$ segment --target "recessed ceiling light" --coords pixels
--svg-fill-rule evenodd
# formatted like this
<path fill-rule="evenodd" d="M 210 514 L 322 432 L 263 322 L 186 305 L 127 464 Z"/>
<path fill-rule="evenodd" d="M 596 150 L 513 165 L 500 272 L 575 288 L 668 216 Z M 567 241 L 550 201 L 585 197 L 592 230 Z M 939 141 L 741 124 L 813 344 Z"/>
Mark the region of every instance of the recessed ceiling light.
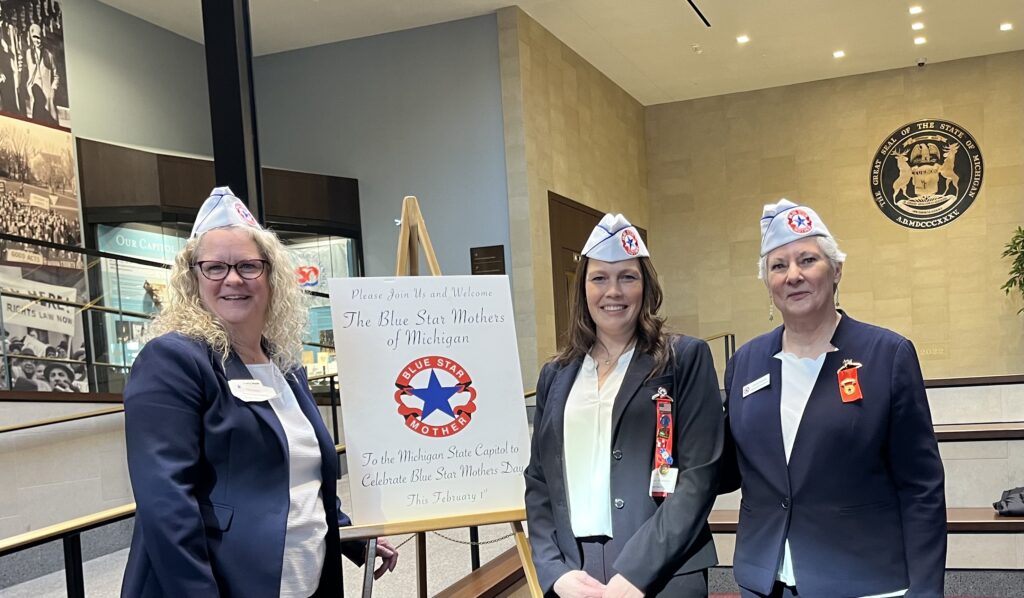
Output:
<path fill-rule="evenodd" d="M 745 35 L 741 35 L 736 38 L 737 42 L 741 44 L 745 44 L 749 42 L 750 40 L 749 36 Z"/>
<path fill-rule="evenodd" d="M 909 13 L 913 15 L 920 14 L 923 12 L 923 8 L 921 6 L 917 5 L 918 6 L 911 6 L 909 9 Z"/>
<path fill-rule="evenodd" d="M 1006 22 L 1008 23 L 1002 23 L 1000 26 L 1000 31 L 1009 31 L 1013 29 L 1013 27 L 1012 23 Z"/>
<path fill-rule="evenodd" d="M 914 40 L 915 45 L 921 45 L 926 43 L 927 41 L 925 37 L 915 37 Z"/>
<path fill-rule="evenodd" d="M 842 50 L 838 50 L 833 52 L 833 57 L 839 59 L 837 58 L 841 58 L 845 57 L 845 52 Z"/>
<path fill-rule="evenodd" d="M 912 29 L 912 30 L 916 31 L 924 29 L 925 25 L 921 22 L 916 22 L 911 25 Z"/>

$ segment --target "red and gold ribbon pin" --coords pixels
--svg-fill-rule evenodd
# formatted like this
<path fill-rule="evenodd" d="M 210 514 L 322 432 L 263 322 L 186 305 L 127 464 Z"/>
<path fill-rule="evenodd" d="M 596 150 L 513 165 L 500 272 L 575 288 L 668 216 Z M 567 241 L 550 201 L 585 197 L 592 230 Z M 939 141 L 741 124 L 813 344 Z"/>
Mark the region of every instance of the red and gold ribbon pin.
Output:
<path fill-rule="evenodd" d="M 838 381 L 841 399 L 845 403 L 854 402 L 863 398 L 858 376 L 858 371 L 863 365 L 850 359 L 844 359 L 842 366 L 837 370 Z"/>

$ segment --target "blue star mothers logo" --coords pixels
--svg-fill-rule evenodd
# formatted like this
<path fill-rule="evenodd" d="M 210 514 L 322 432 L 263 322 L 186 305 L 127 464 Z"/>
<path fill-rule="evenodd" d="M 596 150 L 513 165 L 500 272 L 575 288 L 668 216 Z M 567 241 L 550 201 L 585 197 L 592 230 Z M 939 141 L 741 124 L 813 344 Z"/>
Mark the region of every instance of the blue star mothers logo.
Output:
<path fill-rule="evenodd" d="M 477 392 L 468 373 L 460 364 L 446 357 L 434 355 L 418 358 L 402 369 L 395 382 L 397 389 L 394 395 L 399 415 L 403 417 L 408 428 L 424 436 L 443 437 L 456 433 L 467 426 L 477 408 L 475 401 Z M 440 370 L 444 378 L 454 378 L 456 384 L 448 386 L 442 384 L 438 374 Z M 449 422 L 439 425 L 429 424 L 424 420 L 433 415 L 433 422 L 449 418 Z M 425 386 L 421 386 L 423 378 L 417 375 L 426 370 L 430 370 Z M 417 405 L 422 400 L 422 406 Z"/>
<path fill-rule="evenodd" d="M 418 389 L 412 388 L 411 393 L 424 401 L 421 419 L 425 419 L 431 414 L 436 411 L 441 411 L 454 419 L 455 415 L 450 404 L 450 398 L 461 390 L 459 385 L 449 387 L 445 387 L 441 385 L 437 377 L 435 370 L 431 370 L 429 381 L 427 387 Z"/>
<path fill-rule="evenodd" d="M 634 256 L 640 252 L 640 246 L 633 230 L 628 228 L 621 231 L 620 241 L 623 249 L 627 255 Z"/>
<path fill-rule="evenodd" d="M 809 214 L 798 208 L 793 208 L 786 217 L 787 224 L 792 231 L 799 234 L 803 234 L 811 231 L 813 224 Z"/>

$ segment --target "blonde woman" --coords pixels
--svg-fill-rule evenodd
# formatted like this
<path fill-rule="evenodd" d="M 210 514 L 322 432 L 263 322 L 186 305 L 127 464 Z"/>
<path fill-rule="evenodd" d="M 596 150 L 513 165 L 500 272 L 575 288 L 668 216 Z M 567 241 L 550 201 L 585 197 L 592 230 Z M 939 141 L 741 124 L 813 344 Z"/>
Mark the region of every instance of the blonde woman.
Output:
<path fill-rule="evenodd" d="M 341 554 L 362 565 L 364 543 L 340 543 L 337 527 L 351 524 L 336 496 L 336 451 L 309 390 L 305 374 L 298 361 L 307 312 L 289 260 L 277 236 L 259 226 L 243 204 L 227 187 L 215 189 L 202 207 L 187 244 L 176 258 L 166 304 L 152 326 L 154 335 L 137 358 L 124 394 L 128 464 L 137 506 L 136 522 L 121 596 L 150 598 L 188 596 L 300 597 L 337 595 L 341 589 Z M 398 553 L 383 539 L 376 553 L 384 559 L 376 575 L 395 568 Z"/>

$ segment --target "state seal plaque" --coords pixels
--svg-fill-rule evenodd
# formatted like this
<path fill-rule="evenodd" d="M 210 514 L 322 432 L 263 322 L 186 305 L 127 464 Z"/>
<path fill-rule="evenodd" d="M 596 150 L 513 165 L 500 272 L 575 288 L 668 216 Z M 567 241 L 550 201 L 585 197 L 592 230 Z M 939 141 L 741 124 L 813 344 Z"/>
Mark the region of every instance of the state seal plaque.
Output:
<path fill-rule="evenodd" d="M 949 121 L 928 119 L 906 124 L 889 135 L 876 152 L 871 166 L 870 183 L 873 199 L 881 211 L 892 221 L 908 228 L 929 229 L 947 224 L 960 216 L 972 205 L 981 187 L 984 167 L 980 149 L 972 135 L 962 127 Z"/>

